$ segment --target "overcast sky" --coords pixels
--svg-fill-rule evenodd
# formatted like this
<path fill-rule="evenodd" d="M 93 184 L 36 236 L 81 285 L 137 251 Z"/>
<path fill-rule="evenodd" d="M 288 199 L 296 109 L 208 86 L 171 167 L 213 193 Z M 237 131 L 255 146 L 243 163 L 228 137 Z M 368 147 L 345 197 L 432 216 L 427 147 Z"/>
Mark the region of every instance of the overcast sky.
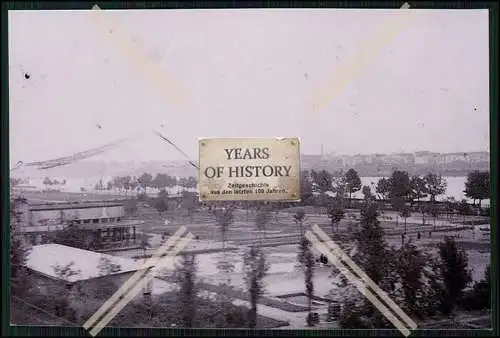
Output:
<path fill-rule="evenodd" d="M 137 135 L 136 139 L 100 158 L 119 160 L 178 160 L 183 158 L 175 150 L 148 132 L 155 128 L 171 138 L 193 158 L 197 158 L 197 137 L 301 137 L 302 153 L 319 153 L 323 143 L 324 151 L 343 154 L 429 150 L 441 152 L 483 151 L 489 149 L 488 11 L 421 11 L 377 54 L 370 57 L 370 62 L 338 92 L 320 112 L 311 114 L 309 104 L 312 96 L 329 77 L 335 77 L 368 41 L 373 41 L 374 34 L 399 12 L 346 10 L 252 10 L 162 11 L 108 11 L 104 20 L 98 21 L 90 11 L 43 11 L 9 12 L 10 140 L 11 162 L 46 160 L 95 147 L 126 136 Z M 178 105 L 171 95 L 189 102 L 188 109 Z M 127 51 L 120 49 L 120 36 L 131 46 Z M 136 55 L 146 55 L 145 62 Z M 175 93 L 167 87 L 178 88 Z"/>

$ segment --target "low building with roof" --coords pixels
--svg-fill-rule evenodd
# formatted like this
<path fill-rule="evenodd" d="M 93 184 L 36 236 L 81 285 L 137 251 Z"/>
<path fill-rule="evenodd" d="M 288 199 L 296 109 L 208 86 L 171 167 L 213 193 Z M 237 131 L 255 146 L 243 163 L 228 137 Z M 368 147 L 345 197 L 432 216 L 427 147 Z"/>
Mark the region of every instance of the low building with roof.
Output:
<path fill-rule="evenodd" d="M 33 246 L 28 256 L 26 265 L 35 281 L 40 294 L 49 295 L 59 288 L 91 292 L 98 292 L 101 288 L 106 287 L 113 293 L 117 290 L 137 271 L 143 267 L 144 262 L 126 258 L 71 247 L 57 244 L 43 244 Z M 167 291 L 168 285 L 164 282 L 155 278 L 156 294 Z M 152 293 L 153 282 L 143 287 L 143 293 Z"/>
<path fill-rule="evenodd" d="M 30 205 L 26 199 L 21 203 L 17 203 L 16 207 L 19 214 L 22 214 L 23 219 L 20 231 L 24 234 L 25 238 L 34 245 L 39 244 L 46 243 L 51 240 L 51 235 L 55 232 L 73 227 L 77 231 L 82 233 L 82 239 L 86 238 L 89 241 L 102 244 L 104 246 L 121 246 L 136 242 L 136 227 L 145 222 L 126 218 L 125 202 L 113 202 L 105 201 L 77 203 L 56 203 L 37 205 Z"/>

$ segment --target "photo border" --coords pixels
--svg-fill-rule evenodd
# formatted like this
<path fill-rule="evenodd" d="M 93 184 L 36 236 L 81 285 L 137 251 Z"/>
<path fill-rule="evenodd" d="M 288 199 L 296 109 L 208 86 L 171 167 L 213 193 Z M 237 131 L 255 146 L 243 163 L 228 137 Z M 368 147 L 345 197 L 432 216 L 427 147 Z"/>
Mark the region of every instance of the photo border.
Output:
<path fill-rule="evenodd" d="M 2 116 L 1 120 L 2 188 L 2 269 L 2 334 L 8 336 L 91 336 L 83 327 L 10 326 L 10 290 L 9 286 L 10 262 L 9 212 L 10 208 L 9 183 L 10 174 L 9 157 L 9 122 L 8 113 L 9 109 L 8 92 L 9 81 L 8 50 L 8 10 L 89 10 L 97 3 L 101 9 L 213 9 L 252 8 L 348 8 L 371 9 L 379 8 L 390 9 L 400 8 L 405 1 L 271 1 L 146 1 L 135 2 L 103 1 L 92 2 L 86 1 L 41 1 L 37 2 L 19 1 L 3 1 L 1 4 L 2 44 L 1 65 L 2 69 Z M 442 1 L 438 2 L 424 1 L 407 1 L 413 9 L 489 9 L 490 122 L 490 157 L 491 191 L 490 207 L 491 217 L 491 261 L 492 329 L 442 330 L 426 330 L 418 329 L 412 332 L 412 336 L 498 336 L 498 289 L 499 285 L 498 276 L 498 211 L 497 206 L 498 178 L 498 48 L 499 28 L 498 24 L 499 6 L 497 1 Z M 291 329 L 220 329 L 120 328 L 106 328 L 99 334 L 105 336 L 184 336 L 188 335 L 205 336 L 225 335 L 246 336 L 263 335 L 268 336 L 401 336 L 398 330 L 377 330 L 305 329 L 301 330 Z"/>

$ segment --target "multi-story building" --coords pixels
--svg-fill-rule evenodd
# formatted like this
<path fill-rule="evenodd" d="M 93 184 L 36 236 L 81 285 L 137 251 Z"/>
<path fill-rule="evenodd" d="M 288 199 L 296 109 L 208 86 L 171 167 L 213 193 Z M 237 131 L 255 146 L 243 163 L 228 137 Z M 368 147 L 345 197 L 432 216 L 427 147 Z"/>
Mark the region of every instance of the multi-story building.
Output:
<path fill-rule="evenodd" d="M 78 203 L 65 203 L 38 205 L 31 205 L 25 200 L 20 200 L 21 202 L 16 203 L 17 212 L 22 218 L 20 232 L 23 233 L 25 238 L 33 244 L 47 243 L 50 239 L 50 235 L 55 231 L 62 230 L 74 226 L 77 230 L 82 232 L 82 240 L 86 239 L 95 243 L 118 245 L 131 242 L 136 243 L 136 227 L 144 222 L 134 220 L 126 219 L 125 204 L 122 202 L 104 202 Z"/>
<path fill-rule="evenodd" d="M 462 152 L 460 153 L 452 153 L 442 154 L 441 157 L 441 163 L 444 164 L 449 164 L 455 162 L 469 162 L 469 159 L 467 153 Z"/>
<path fill-rule="evenodd" d="M 414 154 L 415 164 L 426 165 L 434 165 L 440 163 L 441 157 L 440 153 L 436 153 L 428 151 L 419 151 Z"/>
<path fill-rule="evenodd" d="M 416 164 L 420 165 L 424 165 L 428 164 L 429 159 L 431 156 L 431 152 L 429 151 L 419 151 L 414 153 L 415 163 Z"/>
<path fill-rule="evenodd" d="M 387 156 L 386 154 L 380 154 L 378 153 L 371 156 L 371 163 L 376 164 L 381 164 L 385 163 Z"/>
<path fill-rule="evenodd" d="M 411 165 L 415 164 L 415 159 L 414 154 L 410 153 L 394 153 L 390 155 L 390 158 L 394 161 L 399 162 L 406 165 Z"/>
<path fill-rule="evenodd" d="M 354 165 L 358 165 L 365 164 L 366 162 L 366 155 L 357 154 L 353 156 L 352 157 L 352 164 Z"/>
<path fill-rule="evenodd" d="M 469 163 L 490 162 L 490 156 L 488 152 L 471 152 L 467 153 L 467 156 Z"/>

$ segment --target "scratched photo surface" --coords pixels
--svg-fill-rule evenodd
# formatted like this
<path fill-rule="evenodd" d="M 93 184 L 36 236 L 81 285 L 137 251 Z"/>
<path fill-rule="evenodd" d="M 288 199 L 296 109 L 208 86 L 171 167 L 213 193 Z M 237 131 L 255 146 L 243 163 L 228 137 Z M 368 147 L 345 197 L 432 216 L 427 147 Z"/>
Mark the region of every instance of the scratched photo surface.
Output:
<path fill-rule="evenodd" d="M 105 11 L 96 6 L 88 11 L 9 11 L 9 101 L 11 232 L 11 324 L 20 325 L 84 327 L 94 337 L 107 327 L 143 327 L 298 329 L 389 328 L 408 336 L 414 329 L 471 329 L 491 327 L 490 276 L 489 63 L 487 10 L 414 10 L 406 5 L 395 10 L 197 10 Z M 299 180 L 298 200 L 205 200 L 199 196 L 200 139 L 276 139 L 280 137 L 300 140 L 300 163 L 294 177 Z M 271 163 L 269 168 L 283 177 L 292 164 L 284 161 L 267 162 L 265 147 L 235 142 L 215 149 L 227 149 L 230 160 L 244 160 L 234 173 L 257 173 L 256 167 Z M 210 167 L 225 166 L 223 153 L 204 153 Z M 276 186 L 297 184 L 282 177 Z M 253 183 L 245 174 L 237 183 Z"/>

